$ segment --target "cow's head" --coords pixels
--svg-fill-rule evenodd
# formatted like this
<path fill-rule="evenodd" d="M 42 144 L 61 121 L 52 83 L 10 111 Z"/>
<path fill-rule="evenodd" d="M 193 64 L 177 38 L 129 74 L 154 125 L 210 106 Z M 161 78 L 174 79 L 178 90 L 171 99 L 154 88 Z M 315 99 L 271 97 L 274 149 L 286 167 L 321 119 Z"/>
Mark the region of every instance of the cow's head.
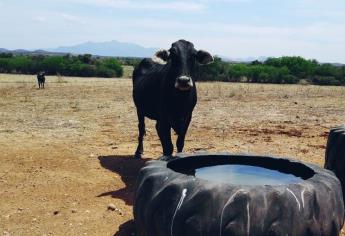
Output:
<path fill-rule="evenodd" d="M 156 53 L 152 59 L 156 63 L 164 65 L 170 62 L 170 68 L 171 72 L 170 75 L 173 75 L 174 83 L 175 88 L 181 91 L 187 91 L 191 89 L 194 85 L 196 68 L 196 63 L 203 65 L 213 62 L 213 58 L 210 53 L 203 50 L 196 50 L 193 44 L 184 40 L 180 40 L 172 44 L 170 50 L 160 50 Z"/>

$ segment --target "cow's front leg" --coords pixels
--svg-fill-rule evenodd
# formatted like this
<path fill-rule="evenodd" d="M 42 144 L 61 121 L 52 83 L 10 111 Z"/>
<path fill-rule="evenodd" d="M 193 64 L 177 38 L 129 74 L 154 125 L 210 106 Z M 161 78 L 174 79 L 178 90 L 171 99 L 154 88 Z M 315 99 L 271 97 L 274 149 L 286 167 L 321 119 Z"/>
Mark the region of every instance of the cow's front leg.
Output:
<path fill-rule="evenodd" d="M 176 142 L 177 152 L 182 152 L 184 147 L 185 136 L 187 132 L 191 119 L 192 115 L 190 113 L 186 118 L 186 119 L 183 125 L 181 130 L 178 134 L 178 137 Z"/>
<path fill-rule="evenodd" d="M 173 145 L 171 139 L 171 129 L 170 125 L 161 122 L 157 122 L 156 125 L 156 129 L 161 142 L 161 144 L 163 148 L 163 155 L 166 156 L 171 156 L 173 152 Z"/>
<path fill-rule="evenodd" d="M 143 114 L 140 113 L 142 112 L 137 111 L 138 119 L 138 128 L 139 132 L 138 139 L 138 144 L 134 157 L 138 159 L 140 159 L 142 157 L 143 151 L 143 142 L 144 136 L 146 132 L 145 129 L 145 118 Z"/>

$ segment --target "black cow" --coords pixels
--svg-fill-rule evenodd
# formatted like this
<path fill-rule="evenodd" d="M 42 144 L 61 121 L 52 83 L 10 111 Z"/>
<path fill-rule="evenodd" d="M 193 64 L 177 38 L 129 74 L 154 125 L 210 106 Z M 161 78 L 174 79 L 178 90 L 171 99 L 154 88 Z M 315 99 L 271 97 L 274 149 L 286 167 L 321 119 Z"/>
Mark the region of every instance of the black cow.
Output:
<path fill-rule="evenodd" d="M 133 72 L 133 99 L 137 109 L 137 113 L 139 122 L 138 126 L 139 130 L 138 145 L 135 154 L 135 158 L 141 158 L 143 151 L 143 138 L 145 134 L 145 116 L 156 121 L 156 129 L 163 148 L 163 155 L 167 156 L 171 156 L 174 148 L 171 139 L 171 128 L 175 131 L 178 136 L 176 144 L 178 153 L 183 151 L 185 136 L 192 116 L 192 112 L 197 102 L 197 93 L 195 83 L 197 75 L 198 64 L 204 65 L 212 62 L 213 58 L 208 52 L 201 50 L 196 50 L 193 44 L 184 40 L 180 40 L 172 44 L 170 50 L 161 50 L 157 52 L 152 59 L 143 59 Z"/>
<path fill-rule="evenodd" d="M 39 89 L 42 88 L 44 89 L 45 79 L 45 72 L 39 72 L 37 75 L 37 77 Z"/>

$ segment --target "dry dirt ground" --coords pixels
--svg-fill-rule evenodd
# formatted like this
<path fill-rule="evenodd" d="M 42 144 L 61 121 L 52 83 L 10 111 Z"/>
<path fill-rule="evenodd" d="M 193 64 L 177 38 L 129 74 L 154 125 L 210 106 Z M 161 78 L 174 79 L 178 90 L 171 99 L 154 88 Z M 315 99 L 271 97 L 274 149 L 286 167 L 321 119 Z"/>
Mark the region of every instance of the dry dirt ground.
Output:
<path fill-rule="evenodd" d="M 137 173 L 147 160 L 159 157 L 161 153 L 161 147 L 154 128 L 154 121 L 147 120 L 147 135 L 145 139 L 145 160 L 136 160 L 132 158 L 136 145 L 137 135 L 137 125 L 135 108 L 131 99 L 131 81 L 126 79 L 67 78 L 47 77 L 46 90 L 37 90 L 35 76 L 9 75 L 0 75 L 0 235 L 134 235 L 132 208 L 134 186 Z M 185 152 L 201 151 L 266 154 L 294 158 L 322 166 L 328 132 L 331 127 L 345 123 L 345 87 L 328 87 L 293 85 L 272 85 L 217 83 L 198 83 L 199 99 L 186 140 Z"/>

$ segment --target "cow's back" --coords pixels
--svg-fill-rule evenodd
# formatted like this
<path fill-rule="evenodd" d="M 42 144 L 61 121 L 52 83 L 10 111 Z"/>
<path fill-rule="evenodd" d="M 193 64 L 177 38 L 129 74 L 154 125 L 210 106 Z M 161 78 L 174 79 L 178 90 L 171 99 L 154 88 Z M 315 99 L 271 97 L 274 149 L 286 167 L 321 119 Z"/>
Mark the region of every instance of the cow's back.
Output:
<path fill-rule="evenodd" d="M 145 58 L 134 68 L 133 75 L 132 80 L 133 78 L 133 83 L 138 80 L 142 78 L 142 76 L 146 74 L 155 67 L 154 63 L 151 59 Z"/>
<path fill-rule="evenodd" d="M 132 81 L 133 79 L 133 96 L 134 102 L 138 110 L 148 117 L 156 120 L 158 116 L 159 105 L 161 93 L 161 83 L 165 75 L 164 71 L 164 66 L 155 63 L 150 59 L 144 58 L 140 63 L 133 72 Z"/>

